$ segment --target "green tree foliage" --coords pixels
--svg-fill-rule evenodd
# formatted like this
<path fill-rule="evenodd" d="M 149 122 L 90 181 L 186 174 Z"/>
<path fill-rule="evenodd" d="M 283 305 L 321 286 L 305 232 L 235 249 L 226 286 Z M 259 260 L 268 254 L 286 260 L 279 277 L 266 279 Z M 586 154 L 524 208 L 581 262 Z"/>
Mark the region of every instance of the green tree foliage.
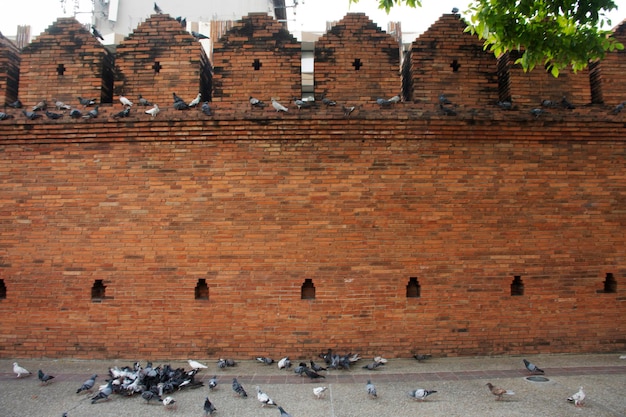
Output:
<path fill-rule="evenodd" d="M 498 56 L 509 51 L 516 50 L 523 52 L 517 62 L 526 71 L 530 71 L 538 65 L 543 66 L 556 77 L 561 70 L 569 66 L 575 71 L 585 68 L 590 61 L 603 58 L 607 52 L 625 47 L 610 36 L 610 21 L 606 18 L 605 13 L 617 8 L 613 0 L 474 0 L 463 14 L 466 16 L 467 30 L 485 41 L 485 47 Z M 411 7 L 421 7 L 421 0 L 377 0 L 380 8 L 389 12 L 392 7 L 404 4 Z M 360 0 L 348 0 L 354 4 Z"/>

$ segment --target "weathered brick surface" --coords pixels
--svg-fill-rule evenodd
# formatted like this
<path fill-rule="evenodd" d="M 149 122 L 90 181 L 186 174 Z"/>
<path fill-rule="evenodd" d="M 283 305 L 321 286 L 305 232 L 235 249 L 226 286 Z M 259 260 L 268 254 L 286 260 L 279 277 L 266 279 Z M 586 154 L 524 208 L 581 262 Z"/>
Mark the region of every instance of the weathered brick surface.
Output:
<path fill-rule="evenodd" d="M 213 82 L 214 103 L 222 109 L 249 109 L 248 100 L 252 96 L 268 103 L 273 96 L 286 106 L 296 97 L 301 97 L 301 45 L 284 27 L 281 23 L 264 13 L 251 13 L 235 23 L 213 46 L 213 63 L 214 67 Z"/>
<path fill-rule="evenodd" d="M 370 355 L 407 356 L 414 350 L 450 355 L 558 352 L 616 351 L 626 349 L 626 310 L 624 210 L 626 192 L 624 124 L 598 111 L 596 115 L 540 118 L 509 112 L 454 118 L 438 115 L 411 117 L 373 113 L 351 119 L 288 115 L 246 120 L 231 118 L 110 122 L 97 119 L 88 123 L 11 121 L 0 128 L 0 275 L 8 291 L 1 301 L 0 356 L 124 357 L 129 356 L 178 358 L 232 356 L 246 359 L 256 354 L 308 356 L 328 347 Z M 96 279 L 104 282 L 107 297 L 100 303 L 91 302 L 91 289 Z M 315 300 L 300 300 L 301 284 L 309 277 L 317 289 Z M 207 279 L 210 300 L 194 300 L 194 289 L 200 279 Z M 421 298 L 405 298 L 409 277 L 419 278 Z M 523 277 L 525 295 L 512 297 L 509 287 L 515 275 Z M 617 293 L 601 293 L 606 272 L 615 274 Z"/>
<path fill-rule="evenodd" d="M 410 100 L 416 103 L 426 103 L 431 106 L 438 106 L 440 94 L 444 93 L 451 101 L 457 105 L 474 107 L 498 102 L 497 61 L 492 53 L 484 50 L 483 43 L 477 37 L 465 32 L 466 24 L 456 14 L 444 14 L 423 34 L 412 43 L 410 54 L 412 88 Z"/>
<path fill-rule="evenodd" d="M 351 106 L 374 107 L 377 98 L 387 99 L 400 94 L 401 83 L 399 74 L 400 60 L 400 46 L 392 36 L 383 31 L 363 13 L 349 13 L 316 42 L 314 70 L 315 86 L 315 94 L 318 99 L 323 96 Z"/>
<path fill-rule="evenodd" d="M 604 59 L 600 61 L 597 67 L 599 74 L 597 87 L 600 89 L 599 96 L 599 101 L 614 106 L 626 100 L 626 87 L 623 81 L 626 70 L 626 50 L 615 50 L 615 51 L 607 53 Z M 626 46 L 626 22 L 623 22 L 613 30 L 613 37 Z"/>
<path fill-rule="evenodd" d="M 53 98 L 69 104 L 78 105 L 77 96 L 94 99 L 100 102 L 111 102 L 113 82 L 112 75 L 113 57 L 97 39 L 74 18 L 59 18 L 32 42 L 22 50 L 19 81 L 19 97 L 25 106 L 32 106 L 45 99 L 51 102 Z"/>
<path fill-rule="evenodd" d="M 13 103 L 18 97 L 19 68 L 20 64 L 20 54 L 18 48 L 9 40 L 0 33 L 0 104 Z"/>
<path fill-rule="evenodd" d="M 164 109 L 173 105 L 173 92 L 187 102 L 192 101 L 200 91 L 204 100 L 211 100 L 210 79 L 211 67 L 206 54 L 200 43 L 173 18 L 166 14 L 155 14 L 138 26 L 116 49 L 115 100 L 120 95 L 125 95 L 133 101 L 140 95 Z"/>

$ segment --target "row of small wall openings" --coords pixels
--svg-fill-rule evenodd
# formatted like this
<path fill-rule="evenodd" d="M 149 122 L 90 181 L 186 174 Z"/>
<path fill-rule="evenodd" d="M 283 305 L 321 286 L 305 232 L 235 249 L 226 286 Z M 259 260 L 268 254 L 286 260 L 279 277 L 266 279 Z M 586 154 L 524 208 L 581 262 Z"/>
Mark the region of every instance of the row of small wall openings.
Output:
<path fill-rule="evenodd" d="M 106 287 L 102 280 L 95 280 L 91 290 L 91 301 L 98 302 L 106 298 L 111 298 L 106 296 Z M 406 298 L 417 298 L 421 297 L 421 285 L 416 277 L 410 277 L 406 287 Z M 209 300 L 209 289 L 205 278 L 200 278 L 194 290 L 196 300 Z M 301 299 L 315 299 L 315 287 L 312 279 L 306 278 L 301 287 Z M 614 277 L 613 273 L 606 273 L 605 279 L 603 283 L 603 289 L 598 291 L 598 293 L 617 293 L 617 283 Z M 524 296 L 524 284 L 520 275 L 515 275 L 510 286 L 511 296 Z M 7 288 L 5 284 L 4 279 L 0 279 L 0 300 L 7 298 Z"/>

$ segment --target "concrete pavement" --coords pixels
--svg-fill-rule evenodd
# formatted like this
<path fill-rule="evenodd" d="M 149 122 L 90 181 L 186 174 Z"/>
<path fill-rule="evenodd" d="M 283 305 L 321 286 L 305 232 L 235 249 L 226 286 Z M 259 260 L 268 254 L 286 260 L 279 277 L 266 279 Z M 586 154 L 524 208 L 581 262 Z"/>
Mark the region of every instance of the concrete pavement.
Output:
<path fill-rule="evenodd" d="M 132 397 L 113 395 L 109 401 L 90 404 L 91 395 L 75 394 L 77 388 L 93 373 L 99 374 L 96 385 L 104 383 L 110 366 L 130 366 L 133 361 L 127 360 L 17 359 L 20 365 L 33 372 L 33 376 L 18 378 L 11 372 L 14 359 L 0 359 L 0 417 L 56 417 L 67 411 L 69 417 L 158 416 L 203 417 L 203 403 L 207 394 L 218 409 L 214 416 L 233 417 L 280 417 L 280 412 L 273 406 L 262 407 L 256 398 L 256 384 L 294 417 L 441 416 L 521 417 L 544 416 L 626 417 L 626 360 L 620 359 L 618 354 L 555 355 L 525 356 L 544 370 L 549 382 L 530 382 L 520 356 L 435 358 L 419 363 L 413 359 L 391 359 L 385 366 L 372 371 L 362 369 L 372 358 L 365 358 L 350 370 L 334 370 L 326 373 L 326 379 L 314 381 L 298 376 L 291 370 L 279 370 L 276 365 L 267 366 L 253 360 L 238 361 L 235 368 L 218 369 L 214 360 L 194 358 L 209 365 L 209 369 L 201 371 L 197 378 L 205 382 L 215 374 L 220 378 L 218 388 L 210 393 L 207 387 L 170 394 L 177 401 L 175 409 L 167 410 L 158 403 L 147 404 L 139 395 Z M 565 400 L 582 385 L 587 395 L 585 406 L 579 409 Z M 433 389 L 439 391 L 423 402 L 413 401 L 406 393 L 417 388 Z M 499 401 L 487 390 L 487 381 L 516 393 Z M 234 396 L 230 385 L 235 375 L 247 391 L 250 398 L 242 399 Z M 369 378 L 377 386 L 378 399 L 368 399 L 364 385 Z M 48 385 L 42 386 L 36 376 L 38 368 L 56 377 Z M 328 386 L 326 397 L 318 400 L 313 394 L 313 387 Z M 168 363 L 174 367 L 190 368 L 185 361 L 154 361 L 155 365 Z"/>

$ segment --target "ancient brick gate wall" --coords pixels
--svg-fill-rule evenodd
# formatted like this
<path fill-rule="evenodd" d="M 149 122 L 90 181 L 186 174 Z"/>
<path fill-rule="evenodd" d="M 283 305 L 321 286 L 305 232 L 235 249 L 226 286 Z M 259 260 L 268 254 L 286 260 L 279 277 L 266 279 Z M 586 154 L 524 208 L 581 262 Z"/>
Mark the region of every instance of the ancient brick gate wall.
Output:
<path fill-rule="evenodd" d="M 6 292 L 0 302 L 0 357 L 50 357 L 249 358 L 257 354 L 308 356 L 330 347 L 365 355 L 408 356 L 414 351 L 445 355 L 557 352 L 617 351 L 626 348 L 625 221 L 626 185 L 624 123 L 592 115 L 574 117 L 486 114 L 465 120 L 438 115 L 410 118 L 409 114 L 350 119 L 294 115 L 280 116 L 273 115 L 260 119 L 132 120 L 47 123 L 17 120 L 0 128 L 0 276 Z M 314 299 L 302 299 L 302 286 L 308 278 L 315 288 Z M 511 285 L 516 275 L 524 285 L 523 295 L 512 295 Z M 411 277 L 420 288 L 406 297 Z"/>

